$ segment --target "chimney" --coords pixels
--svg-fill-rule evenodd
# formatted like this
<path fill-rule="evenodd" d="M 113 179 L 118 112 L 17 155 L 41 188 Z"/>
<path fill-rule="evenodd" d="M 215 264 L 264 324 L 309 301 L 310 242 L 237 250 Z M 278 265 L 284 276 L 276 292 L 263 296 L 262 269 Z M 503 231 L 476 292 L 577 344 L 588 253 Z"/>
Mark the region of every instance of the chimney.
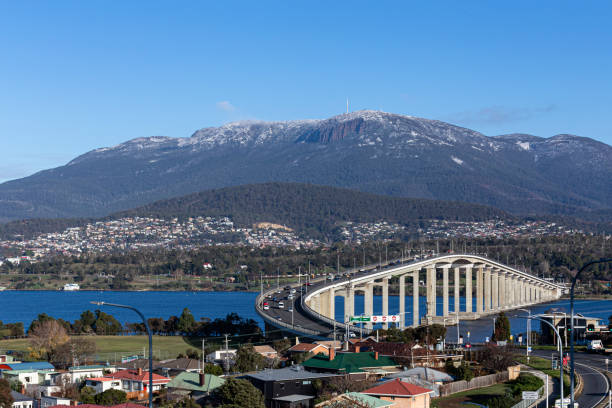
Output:
<path fill-rule="evenodd" d="M 140 376 L 144 373 L 143 372 L 142 368 L 138 368 L 137 371 L 137 375 Z"/>
<path fill-rule="evenodd" d="M 355 353 L 360 353 L 360 347 L 359 345 L 355 345 L 354 348 L 355 352 L 354 350 Z"/>
<path fill-rule="evenodd" d="M 205 375 L 204 373 L 200 373 L 199 376 L 199 384 L 200 386 L 204 386 L 205 384 Z"/>
<path fill-rule="evenodd" d="M 378 360 L 379 354 L 377 350 L 376 352 L 375 350 L 374 355 L 375 360 Z"/>
<path fill-rule="evenodd" d="M 299 339 L 296 335 L 295 341 L 295 345 L 297 345 L 301 342 L 299 342 Z"/>
<path fill-rule="evenodd" d="M 329 361 L 333 361 L 335 357 L 336 352 L 335 347 L 331 347 L 329 350 Z"/>

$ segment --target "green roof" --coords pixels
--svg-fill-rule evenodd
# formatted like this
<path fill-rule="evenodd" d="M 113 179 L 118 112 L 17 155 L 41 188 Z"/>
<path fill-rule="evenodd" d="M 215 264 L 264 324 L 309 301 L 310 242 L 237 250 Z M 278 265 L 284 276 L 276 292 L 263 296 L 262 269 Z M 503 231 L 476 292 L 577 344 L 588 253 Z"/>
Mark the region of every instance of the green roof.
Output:
<path fill-rule="evenodd" d="M 371 408 L 381 408 L 390 406 L 395 404 L 391 401 L 385 401 L 379 398 L 364 394 L 356 392 L 351 392 L 343 394 L 343 395 L 350 399 L 359 403 L 363 403 L 367 406 Z"/>
<path fill-rule="evenodd" d="M 334 360 L 330 361 L 327 356 L 321 355 L 317 355 L 304 362 L 302 365 L 308 368 L 330 370 L 348 373 L 364 372 L 363 368 L 388 367 L 398 366 L 394 360 L 389 357 L 380 355 L 376 360 L 374 352 L 361 352 L 359 353 L 336 353 Z"/>
<path fill-rule="evenodd" d="M 199 385 L 199 373 L 183 372 L 169 382 L 166 386 L 166 388 L 172 388 L 183 389 L 193 391 L 209 392 L 223 385 L 225 381 L 223 378 L 209 374 L 205 374 L 204 386 Z"/>

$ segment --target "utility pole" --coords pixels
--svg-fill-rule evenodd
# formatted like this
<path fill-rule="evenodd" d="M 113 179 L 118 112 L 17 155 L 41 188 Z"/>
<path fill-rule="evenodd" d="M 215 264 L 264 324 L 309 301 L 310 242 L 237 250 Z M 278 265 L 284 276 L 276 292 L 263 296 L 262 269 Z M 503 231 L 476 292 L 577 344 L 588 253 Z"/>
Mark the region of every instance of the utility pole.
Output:
<path fill-rule="evenodd" d="M 229 371 L 229 366 L 228 355 L 229 351 L 228 344 L 228 338 L 229 334 L 224 334 L 225 338 L 225 347 L 224 364 L 225 372 L 228 373 Z"/>
<path fill-rule="evenodd" d="M 205 364 L 206 362 L 205 345 L 205 338 L 203 338 L 202 341 L 202 373 L 204 373 Z"/>

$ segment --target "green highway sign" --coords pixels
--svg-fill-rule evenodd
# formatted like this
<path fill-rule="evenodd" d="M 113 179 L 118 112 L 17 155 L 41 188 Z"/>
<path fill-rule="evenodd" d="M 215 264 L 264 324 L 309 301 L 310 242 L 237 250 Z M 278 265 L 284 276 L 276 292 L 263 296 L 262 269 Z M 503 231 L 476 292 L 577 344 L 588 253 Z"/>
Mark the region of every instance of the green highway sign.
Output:
<path fill-rule="evenodd" d="M 352 322 L 370 322 L 370 317 L 368 316 L 354 316 L 350 318 L 351 323 Z"/>

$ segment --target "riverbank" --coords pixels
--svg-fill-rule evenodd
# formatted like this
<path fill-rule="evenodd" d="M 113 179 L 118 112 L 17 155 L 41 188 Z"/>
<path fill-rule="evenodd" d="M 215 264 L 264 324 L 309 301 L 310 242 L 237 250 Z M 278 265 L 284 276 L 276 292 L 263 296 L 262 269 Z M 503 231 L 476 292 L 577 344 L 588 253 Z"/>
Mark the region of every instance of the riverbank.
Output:
<path fill-rule="evenodd" d="M 259 292 L 261 287 L 259 282 L 236 282 L 228 278 L 218 278 L 210 276 L 203 277 L 195 276 L 184 276 L 176 277 L 165 275 L 151 275 L 138 277 L 130 281 L 123 279 L 117 282 L 112 275 L 89 276 L 69 275 L 60 276 L 49 274 L 9 274 L 0 276 L 0 287 L 4 287 L 4 290 L 29 291 L 33 290 L 40 291 L 61 291 L 65 284 L 78 284 L 81 291 L 170 291 L 181 292 L 185 291 L 196 292 Z M 280 277 L 279 282 L 280 286 L 297 282 L 297 278 L 291 277 Z M 277 279 L 268 279 L 264 281 L 266 289 L 277 284 Z"/>

